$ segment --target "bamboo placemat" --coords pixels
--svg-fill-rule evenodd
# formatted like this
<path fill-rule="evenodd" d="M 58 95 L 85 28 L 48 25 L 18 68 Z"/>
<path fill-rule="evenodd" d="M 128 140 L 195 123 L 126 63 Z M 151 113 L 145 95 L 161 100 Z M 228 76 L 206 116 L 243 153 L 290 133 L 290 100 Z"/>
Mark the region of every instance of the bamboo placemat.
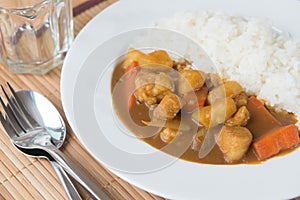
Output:
<path fill-rule="evenodd" d="M 48 161 L 44 159 L 29 158 L 18 151 L 11 143 L 8 137 L 0 125 L 0 199 L 18 199 L 48 199 L 46 200 L 68 199 L 54 171 Z M 86 171 L 112 199 L 118 199 L 159 200 L 161 198 L 137 188 L 124 181 L 110 172 L 92 158 L 82 146 L 68 125 L 67 126 L 67 138 L 61 150 L 72 160 Z M 63 116 L 67 125 L 67 122 L 62 107 L 60 95 L 60 81 L 61 67 L 54 69 L 46 75 L 41 76 L 35 75 L 15 75 L 10 73 L 5 66 L 0 65 L 0 83 L 4 85 L 8 80 L 16 90 L 21 89 L 31 89 L 39 92 L 51 100 Z M 99 12 L 117 0 L 94 0 L 99 4 L 93 5 L 89 2 L 80 7 L 74 9 L 75 18 L 74 23 L 75 35 L 79 32 L 84 25 Z M 87 193 L 78 187 L 80 193 L 84 199 L 90 199 Z M 87 10 L 90 6 L 94 6 Z"/>
<path fill-rule="evenodd" d="M 112 199 L 123 200 L 123 199 L 152 200 L 161 200 L 163 199 L 131 185 L 110 172 L 90 156 L 80 143 L 67 123 L 62 107 L 60 95 L 60 79 L 61 67 L 55 69 L 43 76 L 31 75 L 12 75 L 4 66 L 0 65 L 0 84 L 4 84 L 9 81 L 15 89 L 32 89 L 42 94 L 51 100 L 63 116 L 67 126 L 67 138 L 61 150 L 72 160 L 86 171 Z M 0 125 L 0 199 L 14 200 L 15 199 L 45 199 L 49 200 L 68 199 L 52 167 L 48 161 L 44 159 L 29 158 L 21 153 L 12 145 L 2 127 Z M 109 5 L 113 4 L 117 0 L 93 0 L 74 8 L 74 31 L 76 36 L 87 22 Z M 91 199 L 87 193 L 77 186 L 78 189 L 83 199 Z"/>

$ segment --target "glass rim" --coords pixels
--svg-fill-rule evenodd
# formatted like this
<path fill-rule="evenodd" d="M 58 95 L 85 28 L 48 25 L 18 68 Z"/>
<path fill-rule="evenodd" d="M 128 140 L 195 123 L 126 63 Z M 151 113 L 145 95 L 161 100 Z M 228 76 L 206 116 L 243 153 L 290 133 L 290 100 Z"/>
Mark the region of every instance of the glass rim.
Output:
<path fill-rule="evenodd" d="M 7 11 L 5 12 L 19 11 L 31 9 L 35 9 L 36 7 L 40 7 L 40 6 L 49 2 L 60 1 L 62 0 L 41 0 L 35 3 L 30 4 L 30 5 L 14 6 L 2 6 L 0 3 L 0 11 L 3 10 Z"/>

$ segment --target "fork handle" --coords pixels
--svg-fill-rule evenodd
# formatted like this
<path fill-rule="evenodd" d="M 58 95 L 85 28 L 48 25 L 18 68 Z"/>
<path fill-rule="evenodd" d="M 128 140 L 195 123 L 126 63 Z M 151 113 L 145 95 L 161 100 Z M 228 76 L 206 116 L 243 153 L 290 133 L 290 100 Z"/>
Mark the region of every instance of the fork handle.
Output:
<path fill-rule="evenodd" d="M 63 186 L 69 199 L 72 200 L 82 200 L 82 199 L 78 193 L 78 192 L 73 184 L 69 178 L 64 170 L 56 161 L 50 160 L 50 162 L 52 165 L 55 171 Z"/>
<path fill-rule="evenodd" d="M 77 181 L 94 199 L 105 200 L 111 200 L 110 199 L 102 189 L 93 181 L 89 177 L 86 173 L 71 161 L 58 149 L 56 148 L 47 148 L 46 150 L 61 167 Z"/>

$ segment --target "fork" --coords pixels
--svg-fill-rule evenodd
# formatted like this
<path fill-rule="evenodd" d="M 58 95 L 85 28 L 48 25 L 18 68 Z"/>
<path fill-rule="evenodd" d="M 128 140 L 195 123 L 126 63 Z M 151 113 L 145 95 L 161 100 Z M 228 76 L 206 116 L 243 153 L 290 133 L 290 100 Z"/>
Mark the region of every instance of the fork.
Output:
<path fill-rule="evenodd" d="M 10 97 L 3 87 L 2 88 L 7 100 L 7 106 L 4 102 L 0 97 L 0 101 L 4 109 L 5 114 L 0 113 L 0 118 L 3 125 L 10 127 L 14 130 L 13 134 L 9 135 L 13 143 L 20 148 L 42 150 L 49 154 L 57 163 L 63 167 L 65 171 L 75 179 L 85 190 L 91 194 L 93 198 L 98 199 L 110 199 L 89 177 L 86 173 L 85 173 L 68 159 L 64 156 L 62 152 L 53 144 L 51 140 L 51 136 L 47 130 L 35 122 L 28 112 L 26 112 L 26 108 L 20 100 L 18 96 L 10 85 L 8 84 L 11 93 Z"/>
<path fill-rule="evenodd" d="M 20 148 L 16 146 L 18 150 L 20 150 L 23 154 L 28 155 L 34 157 L 40 157 L 47 158 L 50 162 L 57 176 L 61 182 L 62 185 L 66 193 L 68 198 L 71 200 L 82 200 L 82 199 L 72 182 L 62 167 L 45 152 L 36 152 L 35 150 L 23 149 Z M 12 129 L 6 125 L 5 129 L 7 133 L 12 133 Z M 0 114 L 1 123 L 3 117 Z"/>
<path fill-rule="evenodd" d="M 80 200 L 82 199 L 78 193 L 75 187 L 66 173 L 60 165 L 50 157 L 47 155 L 43 156 L 49 159 L 49 160 L 63 187 L 64 188 L 69 199 L 74 200 Z M 5 130 L 10 137 L 10 138 L 15 137 L 16 132 L 8 121 L 4 119 L 2 112 L 0 110 L 0 120 Z M 20 151 L 26 155 L 37 157 L 41 157 L 33 153 L 34 150 L 27 150 L 19 148 L 18 148 Z M 31 127 L 39 127 L 39 124 L 32 118 L 28 118 L 28 122 Z M 3 92 L 8 99 L 8 96 L 1 84 L 1 86 Z M 0 99 L 2 106 L 6 106 L 5 105 L 1 97 L 0 98 Z M 8 82 L 8 87 L 12 88 L 9 84 Z M 23 113 L 27 111 L 23 110 L 22 110 Z"/>

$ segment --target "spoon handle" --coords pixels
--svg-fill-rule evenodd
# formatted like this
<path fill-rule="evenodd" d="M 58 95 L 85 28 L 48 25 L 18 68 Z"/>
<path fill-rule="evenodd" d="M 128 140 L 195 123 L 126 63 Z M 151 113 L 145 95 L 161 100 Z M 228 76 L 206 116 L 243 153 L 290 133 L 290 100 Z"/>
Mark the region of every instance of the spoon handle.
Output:
<path fill-rule="evenodd" d="M 82 199 L 78 193 L 76 189 L 71 181 L 64 170 L 63 169 L 56 161 L 52 161 L 52 160 L 50 161 L 55 171 L 63 186 L 70 200 L 82 200 Z"/>
<path fill-rule="evenodd" d="M 61 167 L 77 181 L 94 199 L 105 200 L 111 200 L 110 199 L 104 191 L 90 178 L 89 177 L 84 171 L 77 166 L 65 156 L 64 155 L 59 149 L 55 148 L 47 148 L 46 150 Z"/>

